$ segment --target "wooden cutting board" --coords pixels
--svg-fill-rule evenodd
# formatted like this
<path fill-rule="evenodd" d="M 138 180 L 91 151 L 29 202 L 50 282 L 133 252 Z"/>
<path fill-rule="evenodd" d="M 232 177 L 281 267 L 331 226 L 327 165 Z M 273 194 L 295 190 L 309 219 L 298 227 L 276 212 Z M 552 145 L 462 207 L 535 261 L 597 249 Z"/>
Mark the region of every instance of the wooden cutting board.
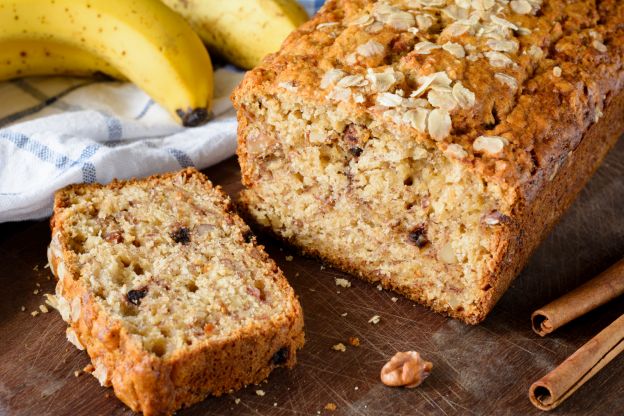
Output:
<path fill-rule="evenodd" d="M 304 309 L 307 341 L 294 371 L 276 370 L 265 383 L 219 398 L 211 398 L 178 414 L 182 415 L 224 415 L 228 414 L 289 415 L 336 414 L 345 415 L 538 415 L 526 396 L 530 384 L 555 366 L 624 311 L 624 299 L 618 299 L 542 339 L 530 330 L 529 318 L 532 311 L 599 273 L 624 255 L 624 140 L 620 140 L 600 169 L 485 322 L 478 326 L 468 326 L 431 312 L 406 299 L 352 278 L 305 258 L 274 241 L 264 240 L 271 255 L 284 271 L 300 297 Z M 90 374 L 74 375 L 88 363 L 87 355 L 71 346 L 65 339 L 65 325 L 56 312 L 30 316 L 43 302 L 43 294 L 55 290 L 49 271 L 45 268 L 49 229 L 46 221 L 0 225 L 0 415 L 131 415 L 130 411 L 115 398 L 111 389 L 102 388 Z M 624 357 L 620 356 L 553 413 L 561 415 L 624 415 Z M 379 369 L 396 351 L 417 350 L 434 363 L 432 375 L 417 389 L 387 388 L 378 381 Z M 206 171 L 213 180 L 233 196 L 240 187 L 237 162 L 232 158 Z M 335 277 L 346 277 L 353 283 L 349 289 L 335 286 Z M 359 348 L 346 345 L 349 336 L 361 339 Z M 340 341 L 348 347 L 345 352 L 332 351 L 331 347 Z M 382 318 L 376 326 L 367 322 L 374 314 Z M 338 407 L 333 413 L 323 408 L 330 401 Z M 264 391 L 264 396 L 257 395 L 256 390 Z"/>

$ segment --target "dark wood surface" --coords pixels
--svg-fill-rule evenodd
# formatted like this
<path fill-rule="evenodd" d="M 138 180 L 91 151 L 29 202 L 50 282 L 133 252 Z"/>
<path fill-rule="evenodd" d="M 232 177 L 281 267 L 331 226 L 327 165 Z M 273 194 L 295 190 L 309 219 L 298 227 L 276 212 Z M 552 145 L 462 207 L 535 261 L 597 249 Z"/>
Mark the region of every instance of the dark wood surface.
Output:
<path fill-rule="evenodd" d="M 293 415 L 331 414 L 323 408 L 330 401 L 338 406 L 335 415 L 540 415 L 527 400 L 528 386 L 554 367 L 624 311 L 624 299 L 615 300 L 543 339 L 530 331 L 530 312 L 592 277 L 624 255 L 624 140 L 620 140 L 600 169 L 485 322 L 478 326 L 468 326 L 431 312 L 403 298 L 393 302 L 394 294 L 349 277 L 351 288 L 336 287 L 334 278 L 344 274 L 322 267 L 318 261 L 303 258 L 272 240 L 263 240 L 300 297 L 304 309 L 307 341 L 294 371 L 276 370 L 265 383 L 219 398 L 211 398 L 178 414 L 182 415 L 224 415 L 228 414 Z M 74 372 L 88 364 L 87 354 L 72 347 L 65 339 L 65 325 L 56 312 L 30 316 L 43 302 L 42 293 L 53 292 L 54 284 L 45 265 L 49 231 L 47 221 L 0 225 L 0 414 L 18 415 L 128 415 L 132 413 L 115 398 L 111 389 L 102 388 L 92 376 L 83 374 L 75 378 Z M 624 357 L 618 357 L 553 413 L 560 415 L 624 415 Z M 385 388 L 378 380 L 379 369 L 396 351 L 417 350 L 434 363 L 433 373 L 419 389 Z M 233 196 L 240 186 L 236 161 L 231 159 L 206 171 L 212 179 Z M 347 352 L 332 351 L 331 346 L 352 336 L 360 337 L 360 347 L 347 346 Z M 374 314 L 382 318 L 376 326 L 367 322 Z M 263 397 L 256 395 L 257 388 L 266 392 Z"/>

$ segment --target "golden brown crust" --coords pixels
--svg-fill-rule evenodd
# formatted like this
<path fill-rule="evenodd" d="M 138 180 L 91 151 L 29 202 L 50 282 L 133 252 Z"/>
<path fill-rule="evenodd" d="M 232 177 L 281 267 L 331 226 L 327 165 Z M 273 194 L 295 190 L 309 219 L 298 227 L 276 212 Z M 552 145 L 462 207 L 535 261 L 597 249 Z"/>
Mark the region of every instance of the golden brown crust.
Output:
<path fill-rule="evenodd" d="M 70 190 L 82 190 L 103 185 L 93 184 L 89 185 L 73 185 L 57 193 L 55 197 L 54 215 L 51 220 L 53 240 L 49 256 L 51 269 L 58 280 L 57 295 L 65 305 L 69 305 L 68 315 L 71 328 L 90 356 L 95 368 L 95 374 L 103 385 L 112 385 L 116 395 L 133 410 L 142 412 L 146 415 L 166 415 L 204 399 L 208 395 L 218 396 L 252 383 L 258 383 L 266 378 L 277 365 L 272 362 L 273 355 L 282 348 L 288 348 L 289 353 L 285 362 L 280 364 L 290 368 L 296 363 L 295 351 L 303 346 L 303 315 L 300 305 L 282 273 L 259 244 L 254 247 L 270 265 L 282 290 L 290 294 L 288 301 L 293 307 L 290 313 L 254 326 L 244 328 L 226 339 L 214 342 L 207 340 L 199 345 L 176 351 L 172 355 L 159 357 L 149 352 L 127 332 L 123 326 L 104 312 L 81 280 L 76 254 L 70 249 L 63 232 L 62 210 L 69 204 L 67 197 Z M 193 168 L 180 172 L 154 176 L 146 180 L 156 183 L 169 180 L 177 175 L 194 175 L 204 182 L 207 192 L 212 192 L 214 188 L 206 178 Z M 243 230 L 248 226 L 233 212 L 229 198 L 220 190 L 216 189 L 221 194 L 225 213 Z M 139 180 L 115 181 L 108 186 L 112 188 L 138 182 Z"/>
<path fill-rule="evenodd" d="M 363 25 L 351 24 L 365 13 L 373 14 L 376 2 L 371 0 L 329 0 L 317 16 L 288 38 L 279 52 L 267 58 L 259 68 L 248 73 L 232 97 L 239 114 L 238 154 L 245 186 L 252 190 L 259 179 L 246 145 L 249 126 L 258 122 L 248 104 L 268 98 L 315 107 L 320 112 L 339 107 L 351 119 L 387 123 L 387 129 L 404 138 L 444 151 L 451 145 L 458 145 L 466 154 L 461 163 L 485 181 L 502 188 L 509 221 L 499 226 L 495 236 L 491 272 L 480 282 L 484 292 L 476 312 L 458 311 L 425 299 L 418 290 L 396 286 L 382 276 L 366 274 L 360 265 L 338 253 L 321 257 L 338 268 L 392 288 L 438 311 L 474 324 L 482 321 L 524 266 L 530 255 L 571 202 L 624 129 L 622 95 L 624 87 L 624 3 L 616 0 L 596 2 L 588 0 L 569 1 L 557 0 L 529 2 L 540 4 L 539 10 L 526 14 L 513 13 L 506 7 L 498 15 L 520 28 L 508 40 L 517 41 L 517 50 L 505 54 L 512 63 L 503 68 L 492 65 L 484 55 L 489 51 L 475 31 L 450 39 L 464 46 L 466 56 L 472 53 L 467 45 L 477 46 L 476 59 L 454 58 L 438 46 L 449 40 L 437 30 L 411 32 L 386 26 L 370 34 Z M 453 81 L 461 81 L 476 97 L 474 106 L 452 110 L 452 129 L 447 137 L 436 141 L 426 132 L 384 119 L 369 85 L 351 88 L 347 100 L 332 100 L 328 90 L 320 86 L 327 71 L 338 69 L 349 75 L 366 75 L 368 71 L 379 72 L 388 68 L 405 78 L 396 85 L 406 97 L 419 86 L 418 76 L 444 70 Z M 474 149 L 477 137 L 484 136 L 502 136 L 507 142 L 500 153 L 492 154 Z M 383 45 L 383 53 L 349 63 L 348 59 L 361 45 L 371 40 Z M 415 50 L 416 43 L 429 40 L 439 47 L 420 55 Z M 318 256 L 319 252 L 313 247 L 299 247 L 308 254 Z M 518 86 L 515 90 L 498 81 L 496 76 Z M 353 98 L 357 92 L 365 97 L 358 102 Z"/>
<path fill-rule="evenodd" d="M 602 119 L 587 130 L 575 149 L 554 163 L 549 178 L 542 172 L 542 189 L 530 203 L 519 208 L 511 223 L 507 225 L 499 239 L 498 255 L 495 259 L 497 267 L 486 279 L 485 283 L 492 288 L 481 301 L 479 316 L 462 318 L 470 323 L 477 323 L 483 320 L 525 265 L 533 252 L 554 226 L 565 211 L 572 203 L 609 151 L 624 132 L 624 91 L 608 101 Z"/>
<path fill-rule="evenodd" d="M 615 0 L 602 1 L 598 7 L 590 0 L 570 2 L 559 0 L 544 1 L 538 11 L 527 15 L 514 14 L 508 8 L 498 14 L 521 28 L 529 29 L 530 33 L 512 38 L 518 42 L 518 51 L 508 54 L 514 65 L 504 69 L 489 65 L 487 58 L 479 54 L 477 60 L 455 59 L 440 47 L 428 54 L 418 54 L 413 49 L 418 42 L 430 40 L 442 44 L 449 39 L 434 33 L 409 33 L 386 25 L 377 33 L 367 33 L 366 28 L 351 23 L 365 12 L 372 13 L 376 0 L 329 0 L 315 17 L 289 36 L 278 53 L 271 55 L 257 68 L 249 72 L 231 97 L 239 112 L 239 132 L 244 131 L 246 119 L 253 120 L 254 116 L 245 107 L 244 102 L 256 98 L 280 96 L 303 103 L 318 103 L 318 107 L 339 106 L 352 115 L 352 119 L 381 117 L 374 99 L 377 95 L 369 90 L 364 102 L 336 102 L 328 98 L 328 90 L 320 87 L 324 74 L 330 69 L 340 69 L 349 74 L 366 75 L 368 69 L 378 71 L 390 67 L 404 76 L 406 81 L 398 85 L 406 97 L 418 87 L 418 76 L 445 70 L 453 80 L 459 80 L 476 95 L 476 104 L 469 109 L 457 108 L 451 112 L 453 129 L 448 137 L 441 141 L 434 141 L 425 133 L 398 124 L 392 128 L 444 149 L 451 143 L 459 144 L 468 154 L 465 160 L 479 173 L 513 191 L 514 198 L 531 200 L 543 187 L 536 172 L 543 170 L 547 178 L 555 166 L 550 160 L 558 160 L 577 145 L 584 131 L 601 117 L 607 98 L 618 93 L 624 87 L 624 28 L 624 4 Z M 474 151 L 473 143 L 479 135 L 500 135 L 510 141 L 501 153 L 494 156 Z M 354 65 L 344 61 L 367 40 L 374 40 L 385 46 L 383 54 L 374 58 L 358 59 Z M 475 44 L 482 53 L 491 52 L 477 35 L 466 34 L 450 40 L 463 45 Z M 517 92 L 494 80 L 500 72 L 512 76 L 519 85 Z M 249 180 L 249 168 L 243 164 L 243 181 Z M 244 159 L 246 149 L 239 145 L 239 158 Z M 541 53 L 531 52 L 533 46 L 540 47 Z M 560 75 L 555 74 L 556 67 L 562 70 Z M 318 26 L 328 23 L 338 23 L 331 26 Z M 293 92 L 284 88 L 292 84 Z"/>

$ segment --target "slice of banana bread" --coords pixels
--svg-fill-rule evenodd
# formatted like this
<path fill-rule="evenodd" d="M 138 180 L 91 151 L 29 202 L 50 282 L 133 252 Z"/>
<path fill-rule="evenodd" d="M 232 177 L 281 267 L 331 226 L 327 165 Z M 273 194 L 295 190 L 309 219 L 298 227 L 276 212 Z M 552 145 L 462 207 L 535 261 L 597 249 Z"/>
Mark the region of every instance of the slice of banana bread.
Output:
<path fill-rule="evenodd" d="M 240 201 L 254 220 L 311 254 L 373 282 L 379 282 L 439 311 L 475 324 L 483 319 L 526 263 L 527 258 L 570 203 L 624 129 L 624 2 L 619 0 L 328 0 L 318 14 L 287 39 L 279 52 L 248 73 L 233 96 L 239 119 L 239 157 L 245 188 Z"/>
<path fill-rule="evenodd" d="M 265 379 L 276 366 L 294 366 L 297 351 L 304 343 L 302 310 L 294 293 L 281 272 L 256 241 L 246 224 L 232 210 L 229 198 L 197 170 L 186 170 L 140 180 L 116 181 L 108 185 L 73 185 L 57 192 L 51 225 L 52 239 L 48 253 L 51 268 L 57 278 L 56 302 L 63 319 L 69 323 L 67 338 L 80 349 L 86 349 L 95 369 L 93 373 L 104 386 L 112 385 L 116 395 L 133 410 L 149 415 L 166 415 L 211 395 L 219 395 Z"/>

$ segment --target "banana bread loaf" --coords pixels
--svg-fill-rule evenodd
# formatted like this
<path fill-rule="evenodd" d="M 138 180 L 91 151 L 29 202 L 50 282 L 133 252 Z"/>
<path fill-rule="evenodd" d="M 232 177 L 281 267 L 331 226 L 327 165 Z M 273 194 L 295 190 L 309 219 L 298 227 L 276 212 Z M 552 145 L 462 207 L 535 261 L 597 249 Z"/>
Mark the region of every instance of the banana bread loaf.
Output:
<path fill-rule="evenodd" d="M 55 298 L 57 308 L 68 325 L 67 336 L 79 349 L 86 349 L 95 369 L 93 373 L 104 386 L 112 385 L 116 395 L 133 410 L 149 415 L 166 415 L 201 400 L 208 395 L 219 395 L 266 378 L 274 367 L 294 365 L 296 350 L 303 345 L 303 318 L 299 303 L 282 273 L 256 242 L 249 229 L 231 209 L 229 198 L 218 188 L 214 188 L 205 176 L 192 168 L 175 173 L 103 185 L 74 185 L 57 192 L 51 225 L 53 238 L 48 253 L 51 268 L 58 279 Z"/>
<path fill-rule="evenodd" d="M 254 221 L 309 253 L 369 281 L 379 283 L 433 309 L 472 324 L 482 321 L 523 267 L 531 253 L 578 193 L 624 129 L 624 2 L 617 0 L 329 0 L 317 15 L 286 40 L 280 51 L 247 74 L 233 96 L 239 119 L 239 157 L 245 188 L 239 201 Z"/>

